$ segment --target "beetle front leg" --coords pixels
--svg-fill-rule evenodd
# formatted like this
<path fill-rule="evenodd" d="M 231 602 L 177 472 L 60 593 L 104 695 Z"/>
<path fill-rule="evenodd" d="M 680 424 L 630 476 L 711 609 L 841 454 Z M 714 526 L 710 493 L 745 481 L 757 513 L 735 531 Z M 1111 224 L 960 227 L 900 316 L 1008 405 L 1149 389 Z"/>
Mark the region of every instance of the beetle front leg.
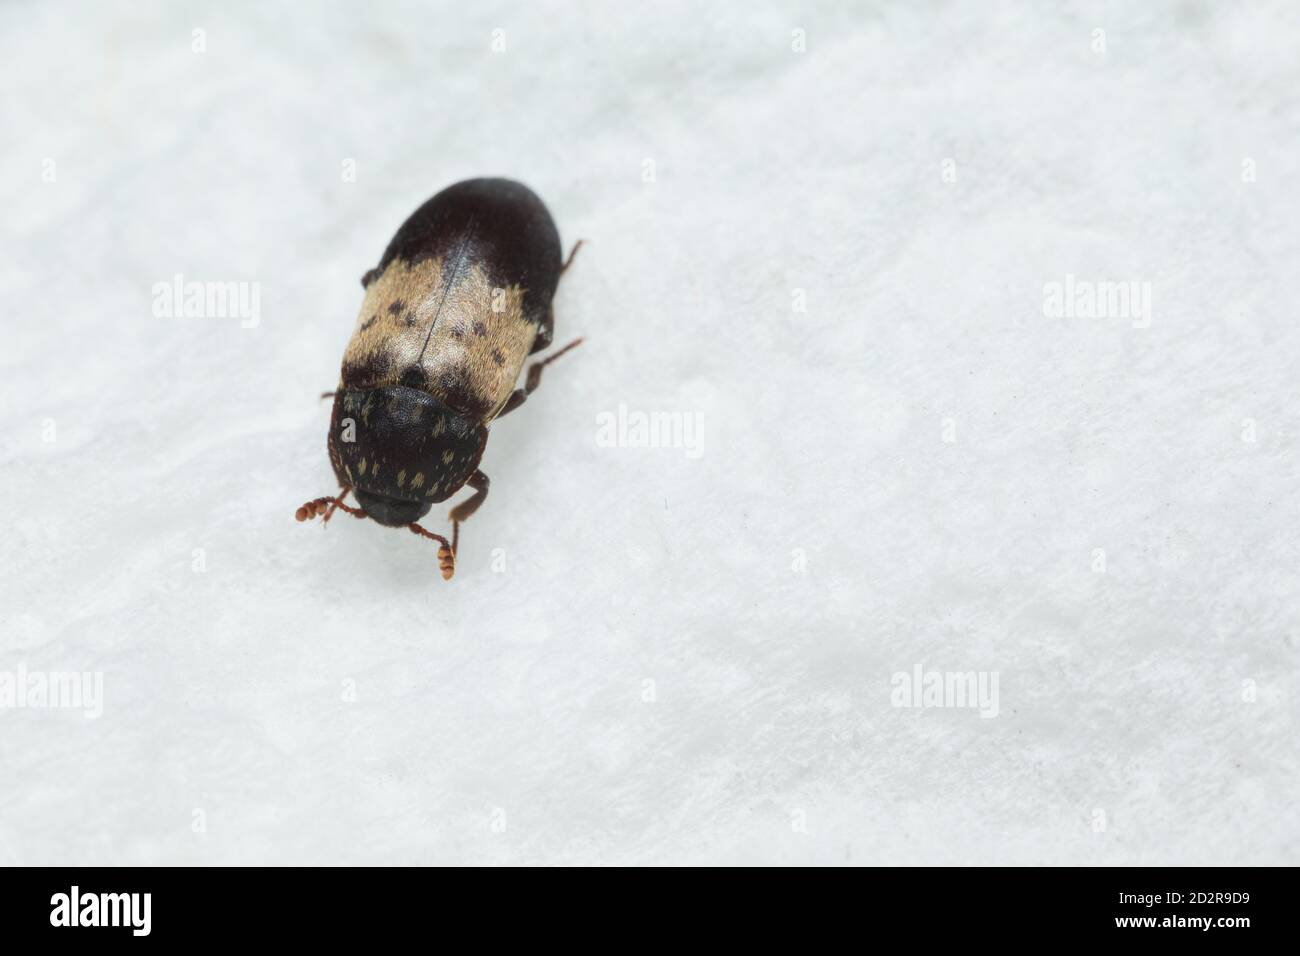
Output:
<path fill-rule="evenodd" d="M 333 515 L 336 509 L 341 508 L 358 517 L 364 516 L 365 513 L 359 509 L 351 509 L 342 502 L 352 490 L 350 486 L 343 486 L 338 495 L 330 505 L 322 517 L 322 527 L 326 526 Z"/>
<path fill-rule="evenodd" d="M 490 485 L 490 479 L 480 470 L 476 470 L 466 483 L 471 488 L 475 490 L 475 494 L 452 509 L 449 515 L 451 522 L 458 523 L 466 520 L 476 512 L 487 497 Z"/>

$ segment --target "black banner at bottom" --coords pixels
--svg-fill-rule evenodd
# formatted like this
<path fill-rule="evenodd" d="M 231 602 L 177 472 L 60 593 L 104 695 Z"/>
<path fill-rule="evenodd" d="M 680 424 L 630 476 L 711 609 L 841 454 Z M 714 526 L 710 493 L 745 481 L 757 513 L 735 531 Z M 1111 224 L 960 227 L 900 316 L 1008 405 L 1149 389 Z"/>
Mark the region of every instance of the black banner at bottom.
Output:
<path fill-rule="evenodd" d="M 657 870 L 631 875 L 574 871 L 550 873 L 537 885 L 532 874 L 473 870 L 430 872 L 422 869 L 156 868 L 35 868 L 4 870 L 0 910 L 6 942 L 129 943 L 199 941 L 208 944 L 287 940 L 341 945 L 403 939 L 442 926 L 451 940 L 472 931 L 497 944 L 517 933 L 533 941 L 630 935 L 647 942 L 758 938 L 768 943 L 787 933 L 804 944 L 820 934 L 840 938 L 846 931 L 868 939 L 897 933 L 930 944 L 1101 939 L 1182 945 L 1197 939 L 1221 944 L 1282 940 L 1292 921 L 1291 870 L 1262 868 L 1180 869 L 854 869 L 794 872 Z"/>

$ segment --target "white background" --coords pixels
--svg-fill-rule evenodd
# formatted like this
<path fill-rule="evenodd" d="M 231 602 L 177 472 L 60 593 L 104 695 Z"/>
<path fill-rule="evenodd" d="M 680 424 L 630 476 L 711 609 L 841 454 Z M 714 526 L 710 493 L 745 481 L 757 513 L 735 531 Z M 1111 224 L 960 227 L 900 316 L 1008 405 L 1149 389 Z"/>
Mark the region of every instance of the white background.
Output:
<path fill-rule="evenodd" d="M 1292 3 L 1106 4 L 722 4 L 439 5 L 7 4 L 0 8 L 1 460 L 4 478 L 0 667 L 103 672 L 105 713 L 0 709 L 0 861 L 11 863 L 1297 863 L 1297 750 L 1297 347 L 1300 16 Z M 477 174 L 525 180 L 550 206 L 565 242 L 588 240 L 557 296 L 557 342 L 586 335 L 521 410 L 494 427 L 484 464 L 493 492 L 464 531 L 457 578 L 444 584 L 428 541 L 340 516 L 327 531 L 292 520 L 300 502 L 335 490 L 325 451 L 327 403 L 362 296 L 359 282 L 407 213 L 444 185 Z M 916 667 L 998 672 L 999 713 L 891 707 L 891 676 Z M 1066 277 L 1150 282 L 1153 321 L 1045 317 L 1043 286 Z M 175 276 L 260 283 L 261 320 L 155 318 L 151 289 Z M 619 408 L 699 415 L 703 451 L 597 446 L 597 417 Z"/>

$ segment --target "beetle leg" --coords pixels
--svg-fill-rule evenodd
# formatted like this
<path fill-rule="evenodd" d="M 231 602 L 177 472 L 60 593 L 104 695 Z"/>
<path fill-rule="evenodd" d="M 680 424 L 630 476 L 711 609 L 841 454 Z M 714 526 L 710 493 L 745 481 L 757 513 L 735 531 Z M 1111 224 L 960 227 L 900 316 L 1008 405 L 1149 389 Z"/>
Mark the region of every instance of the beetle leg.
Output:
<path fill-rule="evenodd" d="M 576 339 L 545 359 L 534 362 L 529 366 L 524 388 L 515 390 L 495 418 L 500 418 L 521 405 L 540 383 L 543 369 L 569 351 L 582 343 L 585 339 L 581 338 Z"/>
<path fill-rule="evenodd" d="M 553 307 L 550 307 L 540 325 L 529 354 L 531 354 L 544 350 L 552 344 L 554 322 Z M 583 244 L 584 240 L 579 240 L 573 246 L 567 259 L 562 266 L 560 272 L 561 276 L 571 265 L 578 250 Z"/>
<path fill-rule="evenodd" d="M 459 538 L 459 524 L 473 515 L 486 499 L 490 485 L 490 481 L 487 475 L 480 470 L 476 470 L 467 481 L 467 485 L 476 491 L 473 495 L 451 510 L 449 517 L 453 524 L 453 540 L 452 549 L 453 553 L 457 551 Z"/>
<path fill-rule="evenodd" d="M 321 393 L 320 398 L 322 401 L 328 398 L 333 398 L 337 392 L 331 391 Z"/>
<path fill-rule="evenodd" d="M 327 510 L 331 515 L 335 507 L 358 518 L 368 517 L 362 509 L 352 507 L 342 503 L 341 497 L 325 496 L 307 502 L 298 508 L 295 514 L 296 520 L 300 522 L 326 514 Z"/>
<path fill-rule="evenodd" d="M 529 353 L 530 355 L 546 349 L 552 344 L 554 325 L 554 312 L 553 307 L 548 307 L 547 313 L 539 328 Z"/>
<path fill-rule="evenodd" d="M 467 485 L 475 490 L 475 494 L 452 509 L 449 516 L 455 524 L 466 520 L 476 512 L 486 498 L 490 487 L 490 479 L 480 470 L 476 470 L 467 481 Z"/>
<path fill-rule="evenodd" d="M 564 274 L 572 263 L 577 252 L 581 248 L 585 241 L 580 239 L 575 243 L 570 252 L 560 271 L 560 275 Z"/>
<path fill-rule="evenodd" d="M 350 486 L 343 486 L 339 494 L 325 513 L 322 519 L 322 526 L 327 525 L 335 510 L 341 507 L 346 507 L 341 504 L 351 490 Z"/>
<path fill-rule="evenodd" d="M 429 531 L 425 529 L 418 524 L 413 522 L 407 526 L 413 533 L 439 542 L 439 548 L 438 555 L 441 573 L 444 580 L 450 580 L 454 573 L 454 548 L 445 537 Z"/>
<path fill-rule="evenodd" d="M 504 416 L 518 407 L 525 401 L 527 394 L 524 389 L 516 389 L 511 395 L 502 409 L 495 417 L 494 420 Z"/>

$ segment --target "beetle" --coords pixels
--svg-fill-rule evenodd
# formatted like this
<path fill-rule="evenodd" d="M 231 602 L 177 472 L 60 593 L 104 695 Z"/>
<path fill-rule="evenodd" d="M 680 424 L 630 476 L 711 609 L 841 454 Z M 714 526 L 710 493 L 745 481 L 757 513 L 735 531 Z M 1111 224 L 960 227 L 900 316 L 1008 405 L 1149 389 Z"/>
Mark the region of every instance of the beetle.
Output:
<path fill-rule="evenodd" d="M 402 527 L 438 542 L 441 577 L 452 578 L 461 523 L 475 513 L 488 495 L 489 479 L 479 468 L 491 422 L 519 407 L 538 386 L 545 367 L 582 342 L 580 338 L 529 366 L 522 388 L 516 385 L 526 359 L 552 344 L 554 324 L 552 300 L 560 278 L 583 242 L 576 242 L 563 264 L 557 227 L 542 201 L 524 184 L 501 178 L 478 178 L 455 183 L 432 197 L 407 218 L 389 243 L 378 265 L 363 275 L 364 301 L 344 354 L 337 389 L 321 396 L 333 399 L 327 446 L 340 493 L 307 501 L 294 515 L 299 522 L 320 516 L 327 523 L 336 509 L 390 527 Z M 436 505 L 468 485 L 474 494 L 450 510 L 452 541 L 417 524 Z M 359 508 L 343 503 L 352 492 Z"/>

